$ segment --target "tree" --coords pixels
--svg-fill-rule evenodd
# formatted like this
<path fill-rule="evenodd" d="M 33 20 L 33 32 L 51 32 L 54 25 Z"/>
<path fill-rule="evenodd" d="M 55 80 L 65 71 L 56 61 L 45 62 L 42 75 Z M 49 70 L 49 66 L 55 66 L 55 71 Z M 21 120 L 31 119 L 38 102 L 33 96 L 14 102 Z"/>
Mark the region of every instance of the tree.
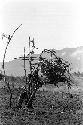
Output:
<path fill-rule="evenodd" d="M 22 107 L 23 97 L 25 100 L 25 97 L 27 98 L 26 101 L 27 99 L 26 103 L 28 108 L 32 107 L 32 102 L 35 96 L 36 91 L 41 87 L 42 87 L 43 84 L 55 84 L 53 85 L 57 86 L 58 82 L 63 82 L 68 85 L 68 88 L 71 88 L 72 82 L 70 75 L 71 77 L 71 75 L 69 71 L 71 70 L 69 68 L 70 64 L 66 61 L 65 61 L 61 58 L 57 56 L 56 57 L 56 52 L 53 50 L 46 50 L 45 48 L 44 52 L 43 50 L 39 57 L 39 60 L 37 64 L 37 65 L 36 69 L 35 67 L 32 73 L 28 75 L 29 82 L 28 83 L 28 90 L 27 92 L 23 92 L 20 97 L 19 102 L 19 103 L 18 107 Z M 46 52 L 46 53 L 50 53 L 51 55 L 51 59 L 49 59 L 43 58 L 42 54 Z M 41 75 L 38 74 L 41 69 Z M 54 56 L 53 60 L 52 57 L 52 56 Z M 24 97 L 24 95 L 28 95 L 26 96 Z"/>
<path fill-rule="evenodd" d="M 41 71 L 46 78 L 46 83 L 54 84 L 56 87 L 59 82 L 64 82 L 66 85 L 67 83 L 68 89 L 71 88 L 72 83 L 74 83 L 72 79 L 71 80 L 72 76 L 70 72 L 71 68 L 70 67 L 70 63 L 69 62 L 64 60 L 56 55 L 56 52 L 53 50 L 49 50 L 45 49 L 40 55 L 40 64 L 38 65 L 41 65 Z M 43 53 L 50 53 L 51 55 L 51 59 L 46 59 L 42 57 Z"/>
<path fill-rule="evenodd" d="M 8 46 L 10 43 L 15 33 L 20 27 L 22 24 L 14 30 L 12 34 L 13 35 L 7 35 L 3 33 L 2 35 L 2 39 L 5 38 L 7 38 L 8 41 L 5 49 L 3 60 L 3 62 L 2 66 L 4 74 L 4 81 L 10 93 L 10 107 L 11 109 L 11 105 L 12 101 L 11 102 L 12 98 L 12 93 L 9 82 L 7 80 L 5 73 L 5 60 L 6 54 L 8 47 Z"/>

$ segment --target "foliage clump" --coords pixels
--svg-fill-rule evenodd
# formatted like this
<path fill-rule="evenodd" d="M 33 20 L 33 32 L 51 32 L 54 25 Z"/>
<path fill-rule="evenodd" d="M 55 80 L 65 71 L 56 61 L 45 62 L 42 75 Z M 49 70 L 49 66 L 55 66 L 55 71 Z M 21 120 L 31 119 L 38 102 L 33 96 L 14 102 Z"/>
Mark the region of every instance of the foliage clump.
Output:
<path fill-rule="evenodd" d="M 63 82 L 68 85 L 68 88 L 72 87 L 71 86 L 71 80 L 70 78 L 71 74 L 69 72 L 69 65 L 70 65 L 69 63 L 65 61 L 61 58 L 57 56 L 56 57 L 56 52 L 52 50 L 46 50 L 42 51 L 42 52 L 39 57 L 39 62 L 35 64 L 37 64 L 36 68 L 34 65 L 31 65 L 31 74 L 28 75 L 28 80 L 29 78 L 27 85 L 28 83 L 28 90 L 23 92 L 20 96 L 19 101 L 19 107 L 22 107 L 23 98 L 25 99 L 24 95 L 28 95 L 26 97 L 28 107 L 32 107 L 32 102 L 35 96 L 35 94 L 40 87 L 42 87 L 42 85 L 47 84 L 55 84 L 53 85 L 57 86 L 59 82 Z M 43 58 L 43 53 L 46 54 L 44 53 L 49 54 L 47 53 L 51 54 L 51 59 Z M 42 75 L 39 75 L 39 71 L 40 73 Z M 52 58 L 53 56 L 53 60 Z"/>
<path fill-rule="evenodd" d="M 61 58 L 57 56 L 56 57 L 56 52 L 52 50 L 45 50 L 41 53 L 40 57 L 39 61 L 40 59 L 40 64 L 39 64 L 41 67 L 41 71 L 43 75 L 44 76 L 45 76 L 44 82 L 48 83 L 53 84 L 56 86 L 58 82 L 66 82 L 69 88 L 71 86 L 71 82 L 73 82 L 71 79 L 70 68 L 70 64 L 66 61 L 65 61 Z M 47 59 L 42 57 L 43 53 L 46 53 L 44 52 L 52 54 L 51 55 L 51 59 Z M 53 59 L 52 57 L 53 55 Z"/>

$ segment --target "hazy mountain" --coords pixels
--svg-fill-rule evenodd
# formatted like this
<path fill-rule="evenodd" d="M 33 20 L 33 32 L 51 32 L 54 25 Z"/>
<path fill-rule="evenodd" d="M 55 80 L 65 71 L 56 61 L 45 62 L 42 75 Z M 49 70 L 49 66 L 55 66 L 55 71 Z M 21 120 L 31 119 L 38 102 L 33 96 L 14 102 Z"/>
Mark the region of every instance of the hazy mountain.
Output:
<path fill-rule="evenodd" d="M 65 60 L 69 61 L 71 64 L 72 69 L 73 67 L 72 71 L 78 71 L 83 72 L 83 45 L 82 47 L 72 48 L 65 48 L 61 50 L 55 50 L 57 55 L 61 57 Z M 24 75 L 23 62 L 23 60 L 22 60 L 18 58 L 19 59 L 12 60 L 14 61 L 7 62 L 5 63 L 5 67 L 6 73 L 7 75 L 22 76 Z M 29 62 L 30 61 L 26 60 L 26 65 L 27 73 L 29 73 Z M 34 57 L 37 57 L 37 60 L 33 61 L 36 62 L 38 61 L 38 58 L 39 54 L 33 54 Z M 2 69 L 1 66 L 2 68 L 2 63 L 0 63 L 0 70 L 2 70 Z M 49 58 L 49 55 L 43 55 L 45 56 Z"/>
<path fill-rule="evenodd" d="M 19 76 L 24 76 L 24 60 L 23 60 L 20 58 L 16 59 L 12 60 L 14 61 L 5 62 L 5 69 L 6 75 L 10 75 Z M 27 60 L 26 59 L 25 66 L 26 66 L 27 74 L 28 74 L 30 70 L 28 69 L 30 69 L 29 65 L 29 61 Z M 2 70 L 2 62 L 0 62 L 0 70 Z M 37 58 L 38 56 L 38 54 L 34 54 L 33 56 Z M 34 60 L 34 62 L 32 63 L 34 63 L 38 60 Z"/>
<path fill-rule="evenodd" d="M 72 62 L 71 67 L 73 68 L 72 71 L 78 71 L 83 72 L 83 47 L 80 47 L 76 48 L 65 48 L 57 52 L 59 56 L 66 60 L 68 60 L 71 64 Z"/>

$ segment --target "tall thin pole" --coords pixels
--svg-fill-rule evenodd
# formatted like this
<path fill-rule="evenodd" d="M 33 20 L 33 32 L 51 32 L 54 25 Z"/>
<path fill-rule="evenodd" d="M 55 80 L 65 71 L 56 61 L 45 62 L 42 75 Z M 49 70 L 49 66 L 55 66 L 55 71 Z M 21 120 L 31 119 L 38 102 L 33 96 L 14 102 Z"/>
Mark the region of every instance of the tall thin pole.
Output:
<path fill-rule="evenodd" d="M 34 44 L 34 39 L 31 41 L 29 36 L 29 59 L 30 71 L 30 75 L 32 75 L 32 67 L 31 60 L 32 62 L 31 57 L 31 55 L 33 50 L 32 51 L 30 50 L 31 44 L 32 43 L 34 45 L 32 46 L 34 50 L 35 47 Z M 29 99 L 32 92 L 32 82 L 30 77 L 29 82 L 28 93 L 29 97 Z"/>
<path fill-rule="evenodd" d="M 25 46 L 24 48 L 24 71 L 25 69 Z"/>
<path fill-rule="evenodd" d="M 24 49 L 24 68 L 25 80 L 26 84 L 27 82 L 26 72 L 26 68 L 25 57 L 25 46 Z"/>
<path fill-rule="evenodd" d="M 6 80 L 5 77 L 5 67 L 4 63 L 5 61 L 5 57 L 7 50 L 9 44 L 11 40 L 11 36 L 10 35 L 6 38 L 8 38 L 8 40 L 5 50 L 3 60 L 3 65 L 2 66 L 4 74 L 4 82 Z M 4 37 L 5 37 L 5 36 L 4 35 Z"/>
<path fill-rule="evenodd" d="M 25 76 L 26 74 L 25 63 L 25 46 L 24 48 L 24 66 Z"/>
<path fill-rule="evenodd" d="M 30 73 L 32 73 L 31 61 L 31 57 L 30 46 L 30 41 L 31 43 L 30 38 L 29 36 L 29 61 L 30 69 Z"/>
<path fill-rule="evenodd" d="M 13 36 L 18 29 L 19 29 L 22 24 L 18 26 L 14 31 L 12 35 L 8 35 L 8 38 L 7 35 L 3 34 L 2 35 L 2 40 L 4 36 L 5 38 L 9 39 L 8 40 L 5 50 L 4 54 L 2 67 L 4 72 L 4 82 L 6 80 L 5 77 L 5 67 L 4 63 L 5 61 L 5 57 L 7 50 L 8 46 L 10 42 L 13 37 Z"/>

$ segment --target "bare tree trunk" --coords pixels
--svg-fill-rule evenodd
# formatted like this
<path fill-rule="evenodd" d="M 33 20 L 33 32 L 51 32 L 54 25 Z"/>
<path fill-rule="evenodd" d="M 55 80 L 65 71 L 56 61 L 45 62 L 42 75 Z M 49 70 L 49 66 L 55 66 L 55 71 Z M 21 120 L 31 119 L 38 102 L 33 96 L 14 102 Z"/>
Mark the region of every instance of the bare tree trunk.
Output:
<path fill-rule="evenodd" d="M 29 84 L 28 90 L 21 93 L 18 101 L 18 106 L 16 107 L 21 108 L 22 108 L 22 104 L 24 100 L 25 101 L 25 105 L 26 104 L 28 108 L 33 108 L 32 104 L 33 102 L 34 97 L 35 99 L 35 94 L 40 86 L 40 83 L 33 83 L 33 84 L 32 86 L 32 82 L 31 84 Z M 27 93 L 27 91 L 28 91 L 28 92 Z"/>
<path fill-rule="evenodd" d="M 12 90 L 11 90 L 9 82 L 7 82 L 7 79 L 5 82 L 9 91 L 10 95 L 9 100 L 9 106 L 11 109 L 12 103 Z"/>
<path fill-rule="evenodd" d="M 42 84 L 39 80 L 37 82 L 33 84 L 34 85 L 30 87 L 32 87 L 32 90 L 28 100 L 27 107 L 29 108 L 33 108 L 32 104 L 33 102 L 34 97 L 35 99 L 35 95 L 37 91 L 39 88 L 40 86 L 41 88 Z"/>

